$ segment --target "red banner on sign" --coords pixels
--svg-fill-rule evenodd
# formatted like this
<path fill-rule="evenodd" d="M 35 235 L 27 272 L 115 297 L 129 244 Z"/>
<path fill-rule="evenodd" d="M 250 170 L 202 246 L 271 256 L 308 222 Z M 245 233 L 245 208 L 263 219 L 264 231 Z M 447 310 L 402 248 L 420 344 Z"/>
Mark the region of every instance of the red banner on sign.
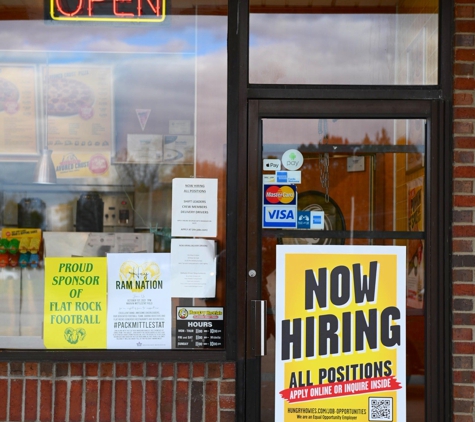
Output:
<path fill-rule="evenodd" d="M 401 389 L 401 385 L 394 376 L 357 380 L 324 384 L 290 388 L 280 391 L 281 397 L 291 403 L 328 398 L 332 398 L 350 395 L 373 393 L 384 391 L 389 391 Z"/>

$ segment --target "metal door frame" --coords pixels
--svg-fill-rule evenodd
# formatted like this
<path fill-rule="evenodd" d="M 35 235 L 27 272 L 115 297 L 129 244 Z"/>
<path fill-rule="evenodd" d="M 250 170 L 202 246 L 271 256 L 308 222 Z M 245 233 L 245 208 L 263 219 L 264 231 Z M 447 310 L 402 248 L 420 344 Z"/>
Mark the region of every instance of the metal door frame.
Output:
<path fill-rule="evenodd" d="M 435 100 L 417 100 L 411 101 L 383 100 L 248 100 L 248 141 L 246 146 L 241 145 L 239 158 L 246 161 L 245 179 L 247 188 L 245 198 L 242 192 L 238 195 L 241 202 L 238 211 L 245 211 L 246 230 L 237 235 L 242 254 L 240 263 L 246 263 L 239 273 L 245 280 L 245 298 L 238 298 L 239 305 L 246 308 L 245 347 L 245 358 L 238 367 L 242 372 L 237 374 L 244 377 L 242 398 L 245 403 L 242 420 L 258 422 L 260 409 L 260 358 L 255 356 L 252 321 L 252 301 L 261 298 L 261 190 L 255 187 L 261 186 L 262 165 L 261 152 L 261 119 L 266 118 L 298 118 L 405 119 L 427 119 L 425 224 L 426 258 L 426 291 L 425 314 L 426 363 L 425 412 L 427 421 L 441 421 L 449 419 L 450 411 L 451 374 L 450 355 L 450 280 L 446 277 L 450 273 L 449 260 L 449 218 L 446 206 L 450 201 L 450 189 L 447 185 L 447 145 L 444 141 L 444 102 Z M 249 276 L 251 270 L 257 271 L 255 276 Z"/>

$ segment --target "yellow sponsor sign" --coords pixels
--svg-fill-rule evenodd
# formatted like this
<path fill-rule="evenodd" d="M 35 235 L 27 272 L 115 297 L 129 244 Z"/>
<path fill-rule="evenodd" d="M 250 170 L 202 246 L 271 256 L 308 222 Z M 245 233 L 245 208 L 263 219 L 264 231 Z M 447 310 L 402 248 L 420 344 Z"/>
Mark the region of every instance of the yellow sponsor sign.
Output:
<path fill-rule="evenodd" d="M 276 378 L 276 421 L 295 421 L 303 419 L 326 420 L 377 421 L 382 420 L 405 421 L 405 247 L 365 246 L 297 246 L 283 245 L 277 247 Z"/>
<path fill-rule="evenodd" d="M 107 330 L 107 258 L 100 257 L 90 258 L 70 258 L 46 257 L 45 262 L 45 291 L 44 314 L 44 343 L 46 348 L 57 349 L 63 349 L 76 348 L 81 349 L 106 348 Z"/>

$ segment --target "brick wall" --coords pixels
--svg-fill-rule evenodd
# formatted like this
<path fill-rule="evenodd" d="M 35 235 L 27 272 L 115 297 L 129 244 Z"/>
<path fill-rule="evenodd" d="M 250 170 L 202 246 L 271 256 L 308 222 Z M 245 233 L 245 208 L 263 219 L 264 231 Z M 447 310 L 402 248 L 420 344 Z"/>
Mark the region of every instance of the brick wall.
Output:
<path fill-rule="evenodd" d="M 474 360 L 475 346 L 473 331 L 475 324 L 474 302 L 475 290 L 474 276 L 475 264 L 474 246 L 475 232 L 474 212 L 475 200 L 474 184 L 475 176 L 475 134 L 474 130 L 475 114 L 474 92 L 475 86 L 475 75 L 474 71 L 475 55 L 475 0 L 455 0 L 455 36 L 454 40 L 455 50 L 454 77 L 454 158 L 454 167 L 453 256 L 453 396 L 454 422 L 473 422 L 475 418 L 474 402 L 475 390 L 474 386 L 475 378 Z"/>
<path fill-rule="evenodd" d="M 229 422 L 235 420 L 235 363 L 182 363 L 132 362 L 77 363 L 25 362 L 0 362 L 0 421 L 63 421 L 67 422 L 98 421 L 130 422 L 167 421 L 184 421 Z"/>

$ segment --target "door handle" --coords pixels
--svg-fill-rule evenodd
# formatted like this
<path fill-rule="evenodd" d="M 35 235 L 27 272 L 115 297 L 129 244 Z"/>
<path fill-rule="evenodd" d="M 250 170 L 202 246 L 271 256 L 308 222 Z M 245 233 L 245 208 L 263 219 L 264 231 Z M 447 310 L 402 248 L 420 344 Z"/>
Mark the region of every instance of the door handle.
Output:
<path fill-rule="evenodd" d="M 263 356 L 267 354 L 267 345 L 266 341 L 267 337 L 267 301 L 263 300 L 252 300 L 251 303 L 252 325 L 252 341 L 251 346 L 255 357 L 256 356 Z"/>

